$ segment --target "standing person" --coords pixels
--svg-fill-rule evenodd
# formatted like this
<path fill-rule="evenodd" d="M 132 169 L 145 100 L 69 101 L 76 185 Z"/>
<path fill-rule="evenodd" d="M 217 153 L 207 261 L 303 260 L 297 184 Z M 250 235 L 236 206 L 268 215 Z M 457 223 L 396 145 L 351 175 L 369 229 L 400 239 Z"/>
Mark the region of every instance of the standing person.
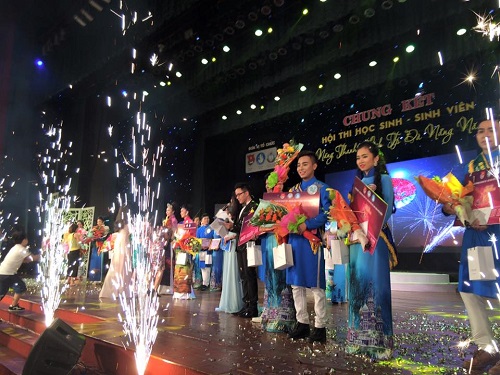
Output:
<path fill-rule="evenodd" d="M 242 283 L 244 308 L 236 314 L 239 316 L 246 318 L 258 317 L 258 285 L 256 267 L 248 267 L 246 244 L 236 247 L 239 272 Z M 258 205 L 252 198 L 249 186 L 245 183 L 239 183 L 235 185 L 234 193 L 237 200 L 242 207 L 236 219 L 233 224 L 228 225 L 236 235 L 235 238 L 237 244 L 239 237 L 242 226 L 243 220 L 246 216 L 255 211 Z"/>
<path fill-rule="evenodd" d="M 130 234 L 128 224 L 128 217 L 129 213 L 125 206 L 120 208 L 114 225 L 114 229 L 117 234 L 114 242 L 113 253 L 109 270 L 105 277 L 104 282 L 98 298 L 111 298 L 125 291 L 127 298 L 130 294 L 130 286 L 132 282 L 133 271 L 132 262 L 132 253 L 130 243 Z"/>
<path fill-rule="evenodd" d="M 100 216 L 97 219 L 96 224 L 91 230 L 90 237 L 92 241 L 91 248 L 91 252 L 89 260 L 89 268 L 88 280 L 93 281 L 102 281 L 104 277 L 103 266 L 104 268 L 105 261 L 104 259 L 105 255 L 101 253 L 101 249 L 109 233 L 109 227 L 104 224 L 104 218 Z"/>
<path fill-rule="evenodd" d="M 236 250 L 236 246 L 235 233 L 230 232 L 223 240 L 220 247 L 225 249 L 221 251 L 224 259 L 223 261 L 222 284 L 223 286 L 219 306 L 216 310 L 235 314 L 241 312 L 244 308 L 242 284 L 239 272 Z M 233 194 L 226 210 L 228 214 L 227 224 L 229 225 L 238 215 L 241 210 L 241 206 Z"/>
<path fill-rule="evenodd" d="M 393 212 L 394 202 L 394 192 L 391 178 L 387 171 L 384 156 L 373 142 L 363 142 L 358 146 L 356 161 L 358 168 L 358 176 L 366 185 L 386 202 L 388 208 L 385 215 L 383 228 L 373 254 L 366 252 L 361 244 L 354 244 L 350 246 L 350 258 L 348 279 L 349 285 L 349 307 L 347 345 L 346 352 L 352 354 L 363 354 L 372 358 L 387 359 L 392 357 L 393 341 L 392 311 L 390 277 L 390 263 L 391 255 L 395 250 L 390 232 L 387 223 Z"/>
<path fill-rule="evenodd" d="M 308 219 L 298 227 L 298 234 L 289 234 L 288 242 L 292 248 L 294 265 L 286 269 L 286 281 L 292 288 L 297 323 L 295 327 L 289 334 L 289 338 L 298 339 L 308 337 L 309 342 L 326 343 L 326 326 L 327 322 L 325 284 L 325 267 L 323 253 L 321 247 L 315 253 L 309 240 L 301 235 L 307 230 L 323 230 L 327 220 L 327 212 L 331 204 L 326 184 L 316 179 L 315 174 L 318 165 L 316 155 L 311 151 L 302 150 L 297 157 L 297 171 L 302 181 L 289 190 L 293 192 L 305 192 L 312 194 L 319 192 L 320 198 L 320 206 L 318 215 Z M 310 331 L 306 293 L 308 287 L 312 291 L 314 298 L 315 321 L 313 332 Z"/>
<path fill-rule="evenodd" d="M 297 323 L 295 319 L 296 313 L 291 288 L 286 282 L 286 270 L 278 270 L 274 268 L 273 248 L 278 246 L 278 235 L 273 232 L 267 232 L 265 228 L 260 228 L 263 233 L 260 237 L 261 238 L 262 260 L 262 266 L 258 267 L 258 276 L 265 285 L 263 304 L 263 308 L 261 316 L 261 321 L 263 329 L 269 332 L 280 332 L 289 333 Z M 274 191 L 282 191 L 283 185 L 281 182 Z M 268 187 L 266 183 L 266 189 L 268 193 L 274 190 Z"/>
<path fill-rule="evenodd" d="M 68 260 L 67 279 L 67 283 L 71 286 L 77 285 L 78 275 L 78 271 L 80 259 L 80 253 L 81 249 L 80 244 L 80 236 L 77 231 L 78 227 L 77 223 L 72 223 L 64 237 L 64 241 L 68 247 L 67 262 Z"/>
<path fill-rule="evenodd" d="M 208 262 L 208 256 L 211 257 L 213 251 L 208 249 L 208 247 L 203 248 L 202 244 L 202 252 L 205 257 L 202 260 L 201 251 L 198 257 L 200 270 L 202 277 L 202 284 L 199 289 L 203 291 L 209 290 L 210 286 L 211 267 L 212 261 Z M 209 226 L 209 222 L 210 218 L 208 214 L 204 213 L 202 216 L 200 224 L 202 224 L 197 229 L 196 237 L 202 239 L 214 239 L 214 233 L 213 229 Z"/>
<path fill-rule="evenodd" d="M 163 221 L 163 225 L 166 231 L 165 235 L 166 239 L 166 244 L 164 248 L 165 252 L 164 256 L 165 260 L 165 269 L 162 275 L 162 279 L 159 285 L 165 285 L 170 287 L 173 287 L 171 279 L 173 274 L 172 261 L 172 241 L 174 233 L 177 231 L 178 222 L 175 213 L 175 208 L 173 203 L 167 203 L 166 212 L 166 217 Z"/>
<path fill-rule="evenodd" d="M 169 203 L 167 203 L 166 212 L 166 216 L 164 220 L 163 221 L 163 226 L 175 232 L 177 228 L 178 222 L 175 215 L 175 212 L 173 204 Z"/>
<path fill-rule="evenodd" d="M 193 257 L 187 253 L 186 255 L 184 264 L 180 264 L 176 262 L 174 270 L 174 290 L 173 299 L 192 299 L 196 298 L 193 288 Z M 187 234 L 194 237 L 196 234 L 196 228 L 193 221 L 189 215 L 189 206 L 185 204 L 181 206 L 180 213 L 182 220 L 179 224 L 177 230 L 176 238 L 181 238 Z M 177 254 L 184 252 L 178 245 L 179 245 L 177 241 L 174 242 L 178 247 L 174 249 L 176 257 L 177 259 Z"/>
<path fill-rule="evenodd" d="M 14 292 L 13 300 L 8 309 L 10 311 L 20 311 L 26 309 L 19 306 L 19 301 L 21 296 L 27 289 L 25 283 L 17 273 L 22 263 L 27 263 L 40 260 L 40 255 L 31 254 L 27 248 L 28 240 L 25 232 L 21 230 L 17 230 L 12 235 L 12 240 L 14 244 L 0 265 L 0 301 L 6 295 L 10 288 L 12 288 Z"/>
<path fill-rule="evenodd" d="M 493 236 L 500 239 L 500 225 L 480 225 L 474 221 L 471 226 L 466 228 L 463 236 L 459 271 L 458 290 L 464 303 L 468 315 L 472 333 L 472 339 L 477 347 L 472 359 L 464 361 L 463 367 L 474 372 L 482 372 L 493 366 L 487 373 L 493 375 L 500 374 L 500 356 L 497 343 L 492 330 L 492 325 L 489 320 L 487 311 L 488 307 L 487 298 L 497 298 L 498 293 L 497 286 L 499 279 L 483 281 L 469 279 L 468 260 L 467 253 L 469 248 L 477 246 L 492 246 L 491 240 Z M 478 156 L 467 164 L 466 179 L 470 173 L 491 169 L 490 160 L 496 160 L 500 156 L 495 143 L 495 131 L 498 138 L 500 131 L 500 125 L 498 120 L 482 120 L 478 125 L 476 135 L 477 142 L 482 151 Z M 443 211 L 447 214 L 455 214 L 454 209 L 445 204 Z M 495 269 L 500 269 L 500 261 L 494 257 Z M 492 151 L 491 159 L 488 153 L 488 145 Z"/>

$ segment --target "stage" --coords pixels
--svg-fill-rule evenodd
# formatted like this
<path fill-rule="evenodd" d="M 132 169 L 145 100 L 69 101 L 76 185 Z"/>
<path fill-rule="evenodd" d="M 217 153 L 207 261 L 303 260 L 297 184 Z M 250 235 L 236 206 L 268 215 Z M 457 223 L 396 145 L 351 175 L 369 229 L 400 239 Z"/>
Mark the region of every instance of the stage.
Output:
<path fill-rule="evenodd" d="M 473 347 L 461 349 L 456 345 L 471 336 L 460 296 L 449 287 L 442 290 L 433 286 L 427 292 L 420 281 L 420 290 L 392 290 L 395 342 L 395 357 L 391 361 L 375 363 L 360 357 L 344 355 L 343 348 L 347 328 L 347 304 L 328 304 L 329 321 L 327 345 L 309 344 L 303 340 L 292 342 L 283 334 L 263 332 L 258 323 L 215 310 L 220 300 L 220 292 L 197 292 L 195 300 L 173 300 L 171 295 L 160 295 L 158 334 L 145 374 L 376 374 L 465 373 L 460 368 L 464 357 L 472 355 Z M 79 333 L 85 335 L 85 345 L 78 363 L 70 374 L 136 374 L 133 348 L 127 344 L 117 315 L 122 311 L 120 305 L 112 300 L 98 301 L 99 284 L 86 283 L 67 289 L 56 315 Z M 0 363 L 15 374 L 20 374 L 33 345 L 45 328 L 39 301 L 38 286 L 30 280 L 29 291 L 19 304 L 27 309 L 18 313 L 7 311 L 11 298 L 7 296 L 0 303 L 1 328 L 0 333 Z M 500 319 L 492 310 L 491 317 L 497 324 Z M 310 311 L 312 311 L 312 296 L 310 296 Z M 496 323 L 494 329 L 498 334 L 498 328 Z M 498 301 L 491 301 L 497 307 Z"/>

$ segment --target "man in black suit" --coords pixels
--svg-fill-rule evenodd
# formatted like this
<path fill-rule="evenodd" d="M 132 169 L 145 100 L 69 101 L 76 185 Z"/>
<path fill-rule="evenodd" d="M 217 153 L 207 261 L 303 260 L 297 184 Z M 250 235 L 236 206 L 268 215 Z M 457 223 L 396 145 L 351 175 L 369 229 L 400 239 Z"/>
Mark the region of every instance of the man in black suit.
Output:
<path fill-rule="evenodd" d="M 258 292 L 257 273 L 255 267 L 248 267 L 246 243 L 242 245 L 237 247 L 237 258 L 240 276 L 242 283 L 244 307 L 237 315 L 246 318 L 258 317 Z M 242 183 L 238 183 L 235 187 L 234 193 L 237 200 L 243 206 L 233 225 L 232 231 L 237 233 L 236 241 L 238 241 L 243 220 L 245 217 L 256 209 L 258 205 L 252 198 L 248 184 Z"/>

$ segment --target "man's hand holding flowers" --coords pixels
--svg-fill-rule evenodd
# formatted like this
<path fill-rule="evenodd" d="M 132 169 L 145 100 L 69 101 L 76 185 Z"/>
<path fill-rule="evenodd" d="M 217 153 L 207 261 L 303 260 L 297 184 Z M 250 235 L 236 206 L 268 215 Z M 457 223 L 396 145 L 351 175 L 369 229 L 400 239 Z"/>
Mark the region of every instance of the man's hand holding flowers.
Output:
<path fill-rule="evenodd" d="M 301 205 L 300 204 L 291 208 L 286 215 L 285 214 L 277 224 L 275 231 L 278 236 L 284 237 L 290 233 L 297 234 L 304 236 L 310 242 L 313 253 L 316 254 L 317 251 L 321 242 L 319 238 L 307 229 L 306 221 L 307 217 Z"/>

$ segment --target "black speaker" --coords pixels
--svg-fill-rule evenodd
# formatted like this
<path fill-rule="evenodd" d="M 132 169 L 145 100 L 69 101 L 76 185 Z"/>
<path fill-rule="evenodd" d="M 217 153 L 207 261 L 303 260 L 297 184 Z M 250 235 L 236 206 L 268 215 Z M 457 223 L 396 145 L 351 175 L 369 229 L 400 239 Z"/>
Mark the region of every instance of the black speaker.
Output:
<path fill-rule="evenodd" d="M 68 375 L 79 359 L 85 343 L 85 337 L 76 331 L 63 321 L 57 318 L 42 334 L 36 342 L 29 355 L 23 369 L 22 375 Z"/>

